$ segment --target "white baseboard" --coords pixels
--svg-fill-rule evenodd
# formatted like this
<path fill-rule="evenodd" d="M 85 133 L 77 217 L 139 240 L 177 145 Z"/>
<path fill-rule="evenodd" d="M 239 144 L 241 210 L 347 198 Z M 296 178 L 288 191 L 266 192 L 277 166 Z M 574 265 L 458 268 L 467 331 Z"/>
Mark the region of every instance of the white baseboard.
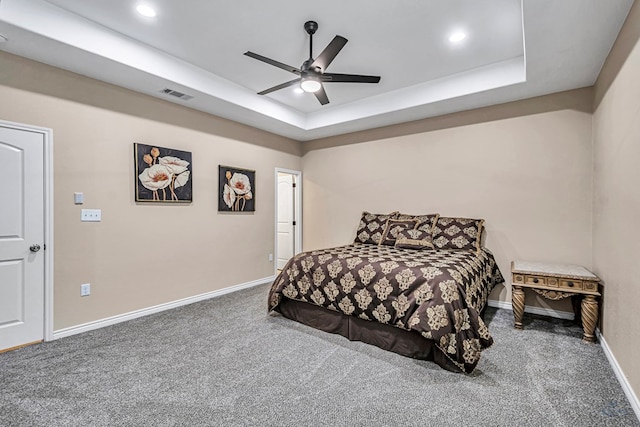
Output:
<path fill-rule="evenodd" d="M 275 276 L 271 276 L 240 284 L 209 292 L 162 304 L 94 321 L 62 329 L 53 332 L 53 340 L 89 331 L 145 316 L 201 301 L 221 296 L 230 293 L 260 285 L 275 281 Z"/>
<path fill-rule="evenodd" d="M 616 359 L 603 336 L 602 336 L 598 328 L 596 331 L 596 335 L 605 354 L 630 404 L 635 413 L 636 417 L 640 420 L 640 401 L 628 381 Z"/>
<path fill-rule="evenodd" d="M 574 319 L 574 313 L 570 312 L 559 311 L 547 308 L 540 307 L 526 306 L 525 304 L 525 312 L 528 313 L 552 317 L 561 319 L 572 320 Z M 503 309 L 512 310 L 512 303 L 504 301 L 488 300 L 487 305 L 491 307 L 499 308 Z"/>

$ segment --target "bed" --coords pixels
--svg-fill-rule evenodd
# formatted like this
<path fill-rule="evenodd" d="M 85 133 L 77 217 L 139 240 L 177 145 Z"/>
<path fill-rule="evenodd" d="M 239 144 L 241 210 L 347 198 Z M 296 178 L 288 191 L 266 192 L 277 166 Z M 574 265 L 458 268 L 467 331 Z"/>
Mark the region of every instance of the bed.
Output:
<path fill-rule="evenodd" d="M 383 215 L 364 212 L 358 230 L 358 236 L 353 244 L 301 253 L 290 259 L 273 283 L 268 296 L 268 311 L 276 311 L 288 318 L 327 332 L 335 333 L 413 358 L 431 360 L 447 370 L 470 373 L 477 365 L 482 350 L 492 345 L 493 340 L 481 316 L 492 288 L 504 280 L 490 251 L 479 244 L 484 220 L 477 220 L 467 227 L 461 218 L 441 218 L 437 214 L 417 216 L 394 213 Z M 468 231 L 466 239 L 458 239 L 456 244 L 451 243 L 464 229 L 476 231 Z M 366 216 L 377 216 L 378 226 L 372 227 Z M 469 242 L 461 248 L 461 240 Z M 447 242 L 439 238 L 445 234 Z M 366 237 L 361 230 L 368 230 Z"/>

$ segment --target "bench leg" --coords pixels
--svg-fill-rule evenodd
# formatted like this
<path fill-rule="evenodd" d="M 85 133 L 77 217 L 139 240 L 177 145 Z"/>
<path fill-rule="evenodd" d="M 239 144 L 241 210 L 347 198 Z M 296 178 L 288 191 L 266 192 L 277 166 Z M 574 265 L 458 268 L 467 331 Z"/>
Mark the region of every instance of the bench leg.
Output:
<path fill-rule="evenodd" d="M 595 338 L 594 334 L 596 325 L 598 318 L 598 303 L 594 295 L 586 295 L 583 299 L 581 304 L 582 318 L 582 324 L 584 332 L 583 340 L 587 342 L 594 342 Z"/>
<path fill-rule="evenodd" d="M 514 325 L 516 329 L 522 329 L 522 321 L 525 305 L 525 296 L 522 287 L 518 286 L 512 286 L 512 306 L 514 317 Z"/>

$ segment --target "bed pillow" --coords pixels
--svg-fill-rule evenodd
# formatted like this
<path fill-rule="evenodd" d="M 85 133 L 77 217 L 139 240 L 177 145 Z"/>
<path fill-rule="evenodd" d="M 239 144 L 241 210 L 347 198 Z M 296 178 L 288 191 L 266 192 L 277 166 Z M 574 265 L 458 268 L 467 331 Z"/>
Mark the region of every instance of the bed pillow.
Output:
<path fill-rule="evenodd" d="M 398 219 L 388 219 L 385 229 L 380 240 L 380 245 L 388 245 L 392 246 L 395 244 L 397 235 L 400 231 L 410 229 L 414 229 L 418 223 L 417 220 L 410 220 L 406 219 L 402 220 Z"/>
<path fill-rule="evenodd" d="M 418 221 L 418 223 L 415 229 L 427 231 L 430 233 L 432 233 L 437 221 L 439 214 L 416 215 L 406 214 L 400 213 L 397 218 L 401 220 L 412 219 Z"/>
<path fill-rule="evenodd" d="M 362 214 L 361 219 L 356 234 L 355 243 L 374 244 L 378 245 L 385 230 L 386 224 L 389 219 L 395 219 L 398 214 L 397 210 L 389 214 L 375 214 L 364 211 Z"/>
<path fill-rule="evenodd" d="M 399 232 L 395 243 L 395 247 L 405 249 L 418 249 L 416 250 L 430 249 L 434 248 L 431 231 L 428 231 L 416 229 L 406 229 Z"/>
<path fill-rule="evenodd" d="M 448 217 L 439 217 L 436 223 L 432 237 L 434 246 L 437 249 L 481 250 L 481 237 L 484 221 L 483 219 L 458 218 Z"/>

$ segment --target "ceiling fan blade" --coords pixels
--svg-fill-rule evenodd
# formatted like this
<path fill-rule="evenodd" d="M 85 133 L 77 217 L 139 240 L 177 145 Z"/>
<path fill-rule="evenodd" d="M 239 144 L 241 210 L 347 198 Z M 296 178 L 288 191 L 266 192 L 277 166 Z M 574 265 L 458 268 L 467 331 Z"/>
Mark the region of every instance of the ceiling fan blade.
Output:
<path fill-rule="evenodd" d="M 245 55 L 258 60 L 290 72 L 294 74 L 301 75 L 301 70 L 298 68 L 276 61 L 258 54 L 248 51 L 243 54 Z"/>
<path fill-rule="evenodd" d="M 380 76 L 359 75 L 351 74 L 324 73 L 321 77 L 322 82 L 340 82 L 363 83 L 378 83 L 380 80 Z"/>
<path fill-rule="evenodd" d="M 347 42 L 348 40 L 341 36 L 337 35 L 322 52 L 315 60 L 311 65 L 313 67 L 320 67 L 322 71 L 326 70 L 327 68 Z"/>
<path fill-rule="evenodd" d="M 284 88 L 297 84 L 299 84 L 301 79 L 296 79 L 289 81 L 262 91 L 257 94 L 261 95 L 264 95 Z"/>
<path fill-rule="evenodd" d="M 318 91 L 314 92 L 314 94 L 318 100 L 322 105 L 325 105 L 329 103 L 329 100 L 323 86 L 321 86 L 321 87 Z"/>

